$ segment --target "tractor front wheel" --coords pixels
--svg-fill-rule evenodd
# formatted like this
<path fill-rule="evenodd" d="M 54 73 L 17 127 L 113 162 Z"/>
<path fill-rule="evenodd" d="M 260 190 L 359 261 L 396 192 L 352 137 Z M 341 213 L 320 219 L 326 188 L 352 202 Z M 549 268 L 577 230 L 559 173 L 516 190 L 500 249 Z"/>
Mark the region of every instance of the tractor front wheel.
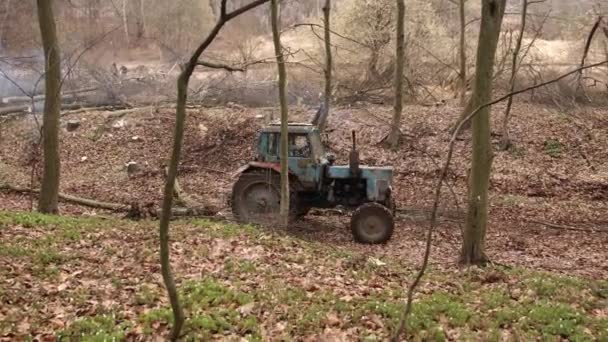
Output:
<path fill-rule="evenodd" d="M 390 209 L 378 203 L 365 203 L 357 208 L 353 214 L 351 220 L 351 225 L 352 233 L 356 241 L 360 243 L 373 244 L 383 243 L 389 240 L 393 234 L 394 226 L 394 219 Z"/>

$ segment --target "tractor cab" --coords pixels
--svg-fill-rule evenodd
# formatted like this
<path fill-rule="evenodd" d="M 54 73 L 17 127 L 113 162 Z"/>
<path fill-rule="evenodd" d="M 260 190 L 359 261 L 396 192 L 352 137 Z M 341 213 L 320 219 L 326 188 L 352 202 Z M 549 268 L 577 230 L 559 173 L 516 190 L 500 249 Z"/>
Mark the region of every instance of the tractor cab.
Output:
<path fill-rule="evenodd" d="M 316 189 L 319 185 L 323 176 L 324 168 L 329 162 L 323 147 L 319 131 L 316 127 L 310 124 L 302 123 L 290 123 L 288 127 L 288 166 L 291 173 L 298 178 L 299 181 L 305 189 Z M 257 161 L 268 163 L 280 163 L 280 124 L 272 124 L 262 129 L 258 143 L 258 156 Z"/>

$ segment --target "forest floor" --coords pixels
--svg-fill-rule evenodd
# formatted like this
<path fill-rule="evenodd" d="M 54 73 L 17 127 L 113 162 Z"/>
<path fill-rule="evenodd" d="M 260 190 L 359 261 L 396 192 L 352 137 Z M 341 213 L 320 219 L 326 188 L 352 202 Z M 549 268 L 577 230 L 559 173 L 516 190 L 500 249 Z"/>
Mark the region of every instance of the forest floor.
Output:
<path fill-rule="evenodd" d="M 582 107 L 566 112 L 527 103 L 515 103 L 512 124 L 512 137 L 516 146 L 505 153 L 496 150 L 490 191 L 491 195 L 490 222 L 487 239 L 487 253 L 494 262 L 514 269 L 501 271 L 510 279 L 520 279 L 511 272 L 525 272 L 525 279 L 536 279 L 530 271 L 551 272 L 551 277 L 572 276 L 589 286 L 608 276 L 608 110 L 589 107 Z M 312 245 L 398 265 L 409 271 L 395 282 L 403 286 L 422 255 L 428 213 L 439 167 L 446 152 L 448 130 L 460 111 L 454 106 L 406 106 L 402 129 L 406 135 L 400 150 L 388 151 L 379 144 L 386 133 L 391 109 L 385 106 L 357 105 L 333 109 L 326 140 L 330 151 L 338 155 L 338 162 L 345 162 L 350 148 L 350 130 L 357 130 L 362 163 L 374 165 L 391 165 L 395 167 L 395 192 L 400 213 L 392 240 L 383 246 L 363 246 L 354 243 L 348 229 L 349 217 L 332 211 L 316 211 L 284 232 L 291 241 L 306 241 Z M 157 205 L 162 197 L 163 169 L 170 150 L 174 111 L 171 107 L 145 107 L 117 117 L 116 112 L 80 112 L 62 117 L 62 192 L 103 201 Z M 245 108 L 235 105 L 229 108 L 190 108 L 179 179 L 183 189 L 201 200 L 220 207 L 224 216 L 230 217 L 226 203 L 232 182 L 231 173 L 253 157 L 258 129 L 269 115 L 279 116 L 276 108 Z M 454 273 L 458 256 L 470 150 L 470 140 L 466 133 L 457 144 L 454 163 L 449 174 L 450 190 L 445 189 L 442 207 L 445 212 L 433 244 L 431 267 L 437 275 Z M 28 117 L 5 122 L 0 127 L 0 182 L 29 187 L 32 167 L 32 140 L 37 141 L 34 121 Z M 0 192 L 0 208 L 12 211 L 30 210 L 30 196 Z M 26 234 L 16 224 L 3 229 L 0 243 L 9 244 L 14 229 L 28 241 L 46 237 L 43 228 L 34 223 L 33 236 Z M 184 235 L 173 238 L 184 253 L 193 253 L 190 239 L 200 239 L 201 249 L 209 249 L 206 235 Z M 108 213 L 62 204 L 61 212 L 73 215 L 106 217 Z M 121 226 L 106 233 L 118 235 L 121 229 L 146 229 L 153 232 L 154 223 L 137 224 L 111 219 L 112 224 Z M 313 111 L 302 108 L 291 108 L 292 121 L 308 121 Z M 65 122 L 76 119 L 80 120 L 81 126 L 73 132 L 65 132 Z M 124 165 L 132 160 L 139 163 L 139 171 L 129 176 Z M 178 228 L 192 233 L 192 223 L 179 223 Z M 500 118 L 504 107 L 494 106 L 494 118 Z M 115 237 L 113 249 L 122 250 L 120 239 Z M 301 272 L 316 272 L 317 268 L 305 267 Z M 493 133 L 493 142 L 497 147 L 499 136 Z M 77 243 L 70 249 L 77 254 L 79 248 Z M 149 233 L 150 245 L 157 236 Z M 600 310 L 596 317 L 605 317 L 605 311 Z M 131 270 L 124 270 L 124 277 L 130 277 Z M 150 258 L 154 258 L 154 249 L 150 249 Z M 456 288 L 466 283 L 456 281 Z M 95 243 L 84 239 L 81 243 Z"/>
<path fill-rule="evenodd" d="M 183 332 L 187 340 L 286 340 L 319 341 L 386 340 L 393 331 L 402 313 L 406 287 L 415 272 L 415 266 L 390 257 L 379 257 L 324 243 L 299 239 L 284 232 L 203 220 L 174 221 L 172 228 L 172 261 L 187 319 Z M 168 331 L 172 317 L 159 269 L 157 225 L 149 221 L 134 222 L 111 218 L 81 218 L 49 216 L 29 213 L 0 212 L 0 264 L 0 327 L 0 340 L 86 340 L 103 341 L 126 340 L 162 340 Z M 461 270 L 431 268 L 421 284 L 407 331 L 413 340 L 482 340 L 486 341 L 537 340 L 608 340 L 608 282 L 568 276 L 516 267 L 495 267 Z"/>

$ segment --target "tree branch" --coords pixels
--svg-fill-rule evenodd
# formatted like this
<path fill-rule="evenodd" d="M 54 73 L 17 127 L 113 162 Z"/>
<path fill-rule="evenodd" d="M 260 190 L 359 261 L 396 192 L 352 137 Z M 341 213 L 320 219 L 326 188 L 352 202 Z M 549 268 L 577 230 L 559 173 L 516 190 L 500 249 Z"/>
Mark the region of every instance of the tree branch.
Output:
<path fill-rule="evenodd" d="M 243 68 L 235 67 L 228 65 L 220 63 L 217 63 L 205 61 L 198 61 L 196 65 L 201 66 L 202 66 L 214 69 L 221 69 L 225 70 L 229 72 L 243 72 L 246 70 Z"/>

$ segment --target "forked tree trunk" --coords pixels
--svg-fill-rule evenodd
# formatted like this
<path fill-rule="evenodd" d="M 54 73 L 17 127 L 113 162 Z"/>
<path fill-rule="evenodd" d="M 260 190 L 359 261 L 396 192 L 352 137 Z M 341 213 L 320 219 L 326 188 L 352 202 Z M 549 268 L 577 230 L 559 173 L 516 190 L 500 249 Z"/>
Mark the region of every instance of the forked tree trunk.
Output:
<path fill-rule="evenodd" d="M 278 87 L 281 116 L 281 139 L 280 143 L 281 181 L 280 221 L 280 225 L 287 228 L 289 219 L 289 204 L 290 198 L 289 187 L 288 154 L 288 112 L 286 96 L 286 71 L 280 38 L 279 19 L 279 0 L 271 0 L 271 22 L 275 55 L 276 56 L 278 71 Z"/>
<path fill-rule="evenodd" d="M 522 4 L 520 26 L 520 30 L 513 53 L 510 79 L 509 84 L 509 93 L 513 92 L 515 88 L 517 79 L 517 72 L 519 68 L 519 62 L 518 64 L 519 54 L 522 46 L 524 31 L 525 33 L 528 5 L 528 0 L 522 0 Z M 510 96 L 507 101 L 507 104 L 502 124 L 502 133 L 500 145 L 501 150 L 507 150 L 511 145 L 508 126 L 513 102 L 513 96 Z"/>
<path fill-rule="evenodd" d="M 403 82 L 405 38 L 405 5 L 404 0 L 396 0 L 397 6 L 397 28 L 396 51 L 395 79 L 394 82 L 394 111 L 389 136 L 388 134 L 387 142 L 391 148 L 396 149 L 399 144 L 401 136 L 401 132 L 400 128 L 403 104 Z"/>
<path fill-rule="evenodd" d="M 466 64 L 466 27 L 465 4 L 466 0 L 459 0 L 459 9 L 460 31 L 459 51 L 460 77 L 460 106 L 463 107 L 466 105 L 467 75 Z"/>
<path fill-rule="evenodd" d="M 324 26 L 325 54 L 326 60 L 324 73 L 325 79 L 324 101 L 323 106 L 313 121 L 313 124 L 317 126 L 321 132 L 325 130 L 326 124 L 328 119 L 331 101 L 332 87 L 332 67 L 333 69 L 331 46 L 330 18 L 331 4 L 331 0 L 326 0 L 323 10 L 324 16 Z"/>
<path fill-rule="evenodd" d="M 487 223 L 488 203 L 488 191 L 492 159 L 492 150 L 490 136 L 490 107 L 485 107 L 472 119 L 473 149 L 471 170 L 469 180 L 468 208 L 460 260 L 463 264 L 482 264 L 488 261 L 485 251 L 485 240 Z M 504 13 L 506 0 L 482 0 L 482 16 L 477 55 L 475 83 L 472 97 L 468 107 L 476 108 L 486 103 L 490 102 L 492 94 L 492 84 L 494 61 Z"/>
<path fill-rule="evenodd" d="M 169 224 L 172 213 L 173 198 L 183 140 L 186 117 L 186 106 L 189 81 L 201 55 L 212 43 L 226 23 L 244 13 L 265 3 L 270 0 L 255 0 L 231 12 L 227 12 L 227 0 L 221 0 L 220 17 L 205 39 L 193 53 L 187 63 L 182 66 L 182 70 L 177 82 L 177 90 L 176 117 L 173 140 L 173 147 L 168 168 L 163 197 L 162 210 L 159 227 L 160 243 L 160 256 L 161 270 L 172 308 L 174 321 L 170 336 L 171 341 L 177 341 L 181 334 L 181 328 L 184 322 L 184 314 L 180 303 L 178 294 L 173 277 L 170 263 Z"/>
<path fill-rule="evenodd" d="M 61 67 L 60 52 L 57 39 L 56 26 L 52 7 L 54 2 L 50 0 L 37 0 L 38 16 L 45 59 L 45 100 L 42 132 L 43 140 L 44 168 L 38 207 L 38 211 L 44 213 L 58 213 L 58 202 L 60 175 L 59 141 L 58 137 L 61 102 Z"/>

